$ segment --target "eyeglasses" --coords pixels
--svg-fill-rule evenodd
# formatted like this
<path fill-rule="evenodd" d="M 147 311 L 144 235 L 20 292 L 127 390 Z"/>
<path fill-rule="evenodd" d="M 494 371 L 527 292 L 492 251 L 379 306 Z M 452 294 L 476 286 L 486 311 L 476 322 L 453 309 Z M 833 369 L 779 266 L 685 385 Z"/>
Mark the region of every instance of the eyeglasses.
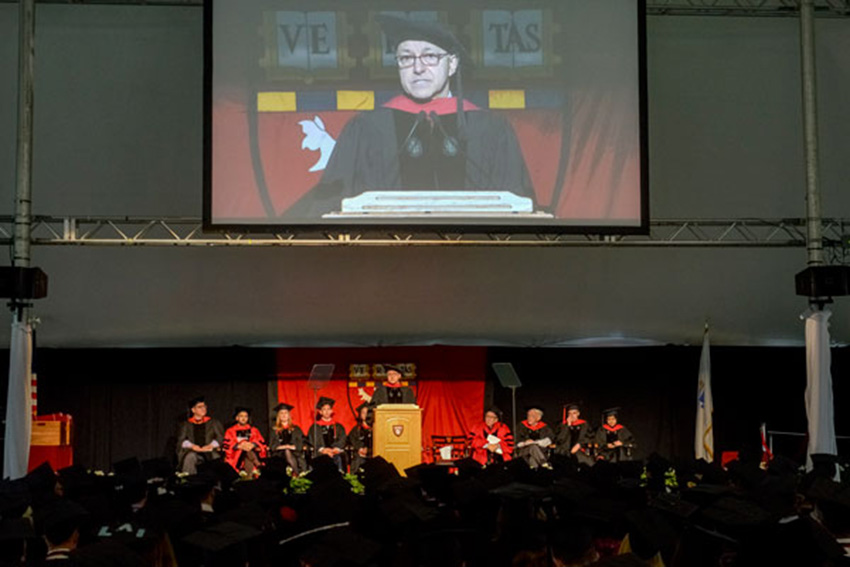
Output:
<path fill-rule="evenodd" d="M 425 66 L 432 67 L 439 65 L 443 58 L 448 57 L 450 53 L 426 53 L 419 55 L 405 54 L 396 56 L 396 60 L 399 68 L 409 68 L 414 66 L 417 59 Z"/>

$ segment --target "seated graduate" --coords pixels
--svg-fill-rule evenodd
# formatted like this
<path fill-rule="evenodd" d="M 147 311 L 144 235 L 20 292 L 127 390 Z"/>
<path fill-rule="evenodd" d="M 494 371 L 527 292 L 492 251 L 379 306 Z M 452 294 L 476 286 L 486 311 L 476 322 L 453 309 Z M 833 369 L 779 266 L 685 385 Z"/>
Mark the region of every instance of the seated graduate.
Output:
<path fill-rule="evenodd" d="M 549 467 L 547 450 L 554 444 L 555 434 L 551 427 L 542 421 L 543 413 L 542 409 L 536 405 L 528 408 L 526 420 L 522 421 L 518 428 L 515 439 L 515 455 L 524 459 L 533 470 L 541 466 Z"/>
<path fill-rule="evenodd" d="M 598 447 L 597 459 L 615 462 L 627 460 L 631 460 L 630 450 L 634 445 L 634 438 L 631 432 L 624 426 L 618 422 L 619 406 L 602 411 L 605 421 L 602 426 L 597 432 L 596 437 L 596 443 Z"/>
<path fill-rule="evenodd" d="M 472 452 L 470 457 L 482 465 L 511 461 L 513 450 L 513 436 L 508 426 L 501 421 L 502 413 L 500 409 L 494 406 L 487 409 L 484 414 L 484 422 L 474 425 L 469 433 L 468 439 Z"/>
<path fill-rule="evenodd" d="M 472 67 L 472 59 L 459 39 L 442 23 L 419 21 L 383 13 L 378 19 L 389 45 L 395 52 L 402 93 L 375 110 L 360 113 L 347 123 L 340 135 L 320 182 L 285 214 L 297 217 L 316 217 L 340 209 L 342 199 L 355 196 L 367 191 L 406 190 L 499 190 L 534 199 L 534 191 L 516 135 L 507 120 L 495 113 L 478 107 L 463 97 L 461 74 Z"/>
<path fill-rule="evenodd" d="M 357 407 L 357 423 L 351 430 L 348 435 L 348 441 L 353 451 L 353 457 L 351 465 L 351 472 L 357 472 L 366 460 L 372 456 L 372 433 L 373 415 L 372 410 L 374 406 L 370 402 L 365 402 Z"/>
<path fill-rule="evenodd" d="M 294 476 L 306 471 L 306 464 L 304 456 L 304 436 L 301 428 L 293 423 L 291 413 L 294 406 L 286 403 L 280 403 L 273 408 L 275 420 L 270 438 L 270 447 L 271 455 L 275 457 L 281 457 L 285 459 Z"/>
<path fill-rule="evenodd" d="M 207 414 L 208 410 L 204 397 L 200 396 L 190 400 L 188 406 L 190 414 L 188 419 L 180 425 L 177 435 L 177 444 L 178 466 L 180 471 L 190 474 L 196 474 L 198 464 L 220 458 L 224 434 L 224 429 L 221 423 Z"/>
<path fill-rule="evenodd" d="M 267 450 L 264 438 L 257 428 L 250 424 L 250 409 L 245 407 L 237 407 L 234 412 L 234 418 L 236 423 L 227 429 L 224 436 L 225 461 L 238 472 L 242 475 L 255 477 L 260 475 L 259 468 L 261 464 L 261 458 L 265 458 Z"/>
<path fill-rule="evenodd" d="M 386 381 L 376 386 L 371 402 L 374 406 L 385 404 L 416 404 L 416 398 L 411 388 L 402 385 L 401 381 L 403 374 L 402 369 L 394 366 L 385 365 L 386 373 Z"/>
<path fill-rule="evenodd" d="M 556 437 L 556 454 L 569 457 L 575 459 L 579 464 L 592 465 L 594 461 L 589 454 L 587 448 L 593 441 L 589 424 L 584 420 L 580 418 L 580 407 L 576 404 L 566 404 L 566 416 L 559 428 Z"/>
<path fill-rule="evenodd" d="M 322 396 L 315 406 L 319 413 L 316 420 L 308 429 L 307 442 L 312 448 L 312 457 L 314 458 L 320 455 L 325 455 L 332 458 L 334 462 L 341 471 L 345 471 L 344 448 L 348 437 L 343 426 L 335 421 L 333 407 L 336 400 Z"/>

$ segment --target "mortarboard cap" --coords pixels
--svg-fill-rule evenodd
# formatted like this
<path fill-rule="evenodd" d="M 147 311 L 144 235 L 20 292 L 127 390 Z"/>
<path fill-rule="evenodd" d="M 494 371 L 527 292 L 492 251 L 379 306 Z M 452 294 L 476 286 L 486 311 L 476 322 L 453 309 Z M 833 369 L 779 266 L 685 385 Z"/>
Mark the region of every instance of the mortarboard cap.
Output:
<path fill-rule="evenodd" d="M 129 458 L 113 463 L 112 468 L 116 475 L 129 476 L 140 476 L 142 473 L 142 465 L 138 458 L 134 457 Z"/>
<path fill-rule="evenodd" d="M 576 410 L 578 411 L 580 410 L 580 406 L 576 403 L 568 403 L 564 405 L 565 410 L 568 411 Z"/>
<path fill-rule="evenodd" d="M 430 21 L 419 21 L 388 14 L 380 14 L 376 18 L 387 38 L 388 47 L 395 50 L 402 41 L 413 40 L 426 41 L 440 47 L 448 52 L 459 56 L 464 65 L 471 64 L 471 59 L 465 47 L 453 33 L 442 23 Z"/>
<path fill-rule="evenodd" d="M 243 412 L 247 413 L 250 417 L 251 413 L 251 409 L 247 407 L 243 406 L 238 406 L 234 408 L 233 415 L 234 419 L 239 413 Z"/>
<path fill-rule="evenodd" d="M 57 479 L 55 472 L 49 463 L 46 461 L 28 473 L 24 478 L 31 494 L 44 493 L 53 493 L 56 485 Z"/>
<path fill-rule="evenodd" d="M 618 414 L 621 408 L 619 406 L 606 409 L 602 411 L 602 415 L 605 419 L 606 418 L 611 415 L 618 416 Z"/>
<path fill-rule="evenodd" d="M 327 397 L 323 396 L 321 397 L 320 397 L 316 405 L 317 410 L 321 409 L 324 405 L 329 405 L 333 407 L 335 403 L 334 399 Z"/>
<path fill-rule="evenodd" d="M 290 411 L 295 408 L 294 407 L 294 406 L 284 402 L 281 402 L 272 408 L 272 410 L 275 414 L 284 409 Z"/>
<path fill-rule="evenodd" d="M 364 402 L 362 403 L 356 407 L 356 413 L 359 415 L 363 408 L 368 408 L 372 409 L 376 405 L 371 402 Z"/>
<path fill-rule="evenodd" d="M 385 364 L 383 365 L 385 372 L 385 373 L 389 373 L 391 371 L 397 372 L 399 374 L 403 376 L 404 376 L 404 372 L 402 368 L 400 366 L 389 364 Z"/>
<path fill-rule="evenodd" d="M 494 413 L 500 421 L 502 419 L 503 413 L 500 408 L 496 407 L 498 406 L 493 405 L 485 409 L 484 415 L 486 416 L 487 413 Z"/>
<path fill-rule="evenodd" d="M 261 535 L 261 530 L 231 521 L 225 521 L 195 532 L 183 538 L 184 543 L 210 553 L 217 554 L 236 544 L 244 543 Z"/>
<path fill-rule="evenodd" d="M 203 396 L 196 396 L 188 401 L 187 406 L 190 409 L 194 407 L 196 405 L 200 403 L 204 403 L 205 401 L 205 397 Z"/>
<path fill-rule="evenodd" d="M 238 472 L 230 465 L 222 459 L 216 459 L 203 463 L 198 466 L 198 475 L 211 477 L 224 488 L 229 487 L 234 482 L 240 478 Z"/>

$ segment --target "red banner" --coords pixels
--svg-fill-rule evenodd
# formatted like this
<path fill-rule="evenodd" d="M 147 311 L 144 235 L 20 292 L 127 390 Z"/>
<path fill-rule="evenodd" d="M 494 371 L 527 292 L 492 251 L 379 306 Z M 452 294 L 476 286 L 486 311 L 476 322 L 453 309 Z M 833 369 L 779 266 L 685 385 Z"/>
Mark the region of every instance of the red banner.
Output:
<path fill-rule="evenodd" d="M 483 418 L 484 384 L 486 372 L 486 349 L 481 347 L 458 347 L 432 346 L 426 347 L 349 348 L 329 348 L 279 349 L 277 355 L 278 400 L 293 405 L 293 419 L 305 432 L 315 416 L 314 405 L 316 397 L 324 396 L 335 399 L 335 419 L 349 431 L 355 424 L 354 410 L 361 402 L 360 389 L 371 395 L 373 380 L 362 375 L 363 367 L 380 370 L 384 364 L 402 365 L 415 369 L 415 376 L 405 375 L 405 379 L 416 394 L 418 405 L 423 408 L 423 445 L 431 446 L 431 435 L 464 435 Z M 326 386 L 314 393 L 308 386 L 307 381 L 314 364 L 335 364 L 333 376 Z M 355 374 L 353 379 L 350 374 L 353 369 Z"/>

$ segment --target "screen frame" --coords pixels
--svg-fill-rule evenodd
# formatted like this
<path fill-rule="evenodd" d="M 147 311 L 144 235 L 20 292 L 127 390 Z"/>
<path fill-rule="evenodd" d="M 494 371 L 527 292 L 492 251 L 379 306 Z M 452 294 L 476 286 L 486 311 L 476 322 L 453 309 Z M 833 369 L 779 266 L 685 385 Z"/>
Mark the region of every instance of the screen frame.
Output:
<path fill-rule="evenodd" d="M 638 224 L 617 224 L 613 221 L 603 225 L 558 223 L 556 218 L 543 221 L 516 220 L 512 222 L 489 223 L 485 221 L 477 222 L 471 216 L 468 221 L 451 223 L 411 220 L 400 222 L 396 219 L 354 219 L 347 221 L 321 221 L 317 219 L 304 219 L 310 222 L 292 222 L 292 218 L 279 222 L 214 222 L 212 215 L 213 189 L 212 185 L 213 75 L 213 3 L 219 0 L 203 0 L 203 148 L 202 169 L 203 197 L 202 230 L 206 232 L 228 232 L 250 234 L 274 233 L 296 234 L 334 232 L 346 233 L 365 232 L 400 232 L 410 234 L 435 233 L 474 234 L 529 234 L 648 235 L 650 226 L 649 189 L 647 52 L 646 29 L 647 17 L 645 0 L 633 0 L 636 5 L 638 87 L 639 199 L 640 218 Z M 408 5 L 398 0 L 393 7 L 413 9 L 422 7 L 420 3 Z"/>

